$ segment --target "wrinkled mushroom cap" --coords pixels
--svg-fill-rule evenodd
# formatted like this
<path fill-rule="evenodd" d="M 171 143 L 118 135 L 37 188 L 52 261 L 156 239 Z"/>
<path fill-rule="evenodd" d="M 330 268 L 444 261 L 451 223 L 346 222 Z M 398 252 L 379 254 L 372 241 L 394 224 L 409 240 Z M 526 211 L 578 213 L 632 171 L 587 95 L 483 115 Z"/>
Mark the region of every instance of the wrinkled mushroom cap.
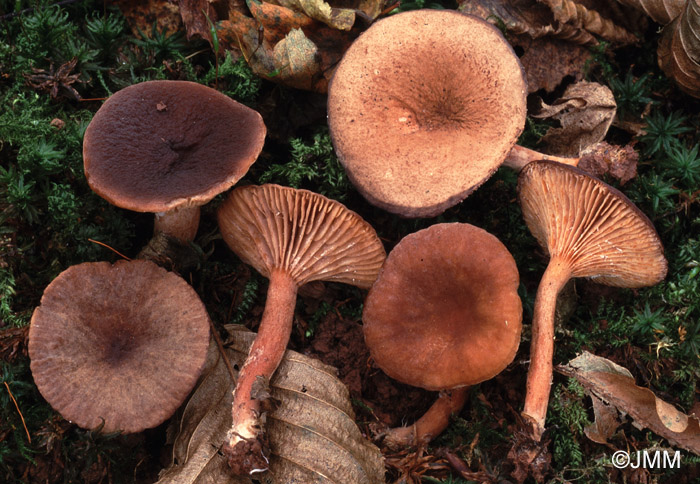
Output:
<path fill-rule="evenodd" d="M 32 317 L 29 333 L 29 353 L 34 380 L 44 398 L 65 418 L 84 428 L 93 429 L 102 426 L 104 432 L 122 431 L 126 433 L 136 432 L 159 425 L 173 414 L 193 387 L 205 362 L 209 339 L 209 319 L 204 306 L 195 292 L 182 278 L 147 261 L 137 260 L 132 262 L 121 261 L 113 265 L 106 262 L 86 263 L 68 268 L 50 283 Z"/>
<path fill-rule="evenodd" d="M 218 210 L 219 226 L 224 239 L 231 249 L 244 261 L 268 278 L 274 270 L 282 270 L 289 274 L 298 285 L 317 280 L 341 282 L 368 289 L 373 283 L 386 256 L 384 249 L 373 228 L 357 214 L 340 203 L 309 191 L 268 184 L 260 186 L 248 186 L 235 188 Z"/>
<path fill-rule="evenodd" d="M 518 191 L 524 218 L 529 228 L 542 247 L 546 248 L 551 257 L 559 257 L 568 261 L 574 277 L 587 277 L 606 285 L 632 288 L 653 285 L 661 281 L 666 275 L 667 265 L 662 244 L 652 223 L 624 194 L 577 168 L 551 161 L 537 161 L 526 165 L 519 176 Z"/>
<path fill-rule="evenodd" d="M 484 230 L 468 224 L 438 224 L 407 236 L 401 240 L 389 254 L 376 282 L 366 298 L 363 314 L 363 325 L 366 343 L 374 360 L 383 371 L 396 380 L 431 390 L 451 389 L 474 384 L 491 378 L 502 371 L 514 358 L 520 342 L 522 307 L 517 291 L 519 276 L 514 259 L 498 239 Z"/>
<path fill-rule="evenodd" d="M 374 205 L 405 217 L 424 217 L 436 215 L 465 198 L 495 172 L 515 143 L 525 124 L 526 108 L 526 84 L 522 68 L 516 55 L 498 30 L 487 22 L 455 11 L 441 10 L 420 10 L 397 14 L 376 22 L 350 46 L 336 70 L 329 86 L 328 115 L 333 143 L 340 160 L 356 188 Z"/>
<path fill-rule="evenodd" d="M 99 109 L 86 130 L 83 147 L 84 169 L 89 184 L 95 192 L 116 206 L 140 212 L 164 212 L 178 207 L 202 205 L 232 186 L 242 177 L 257 158 L 263 146 L 266 130 L 260 114 L 213 89 L 196 83 L 184 81 L 149 81 L 130 86 L 115 93 Z"/>

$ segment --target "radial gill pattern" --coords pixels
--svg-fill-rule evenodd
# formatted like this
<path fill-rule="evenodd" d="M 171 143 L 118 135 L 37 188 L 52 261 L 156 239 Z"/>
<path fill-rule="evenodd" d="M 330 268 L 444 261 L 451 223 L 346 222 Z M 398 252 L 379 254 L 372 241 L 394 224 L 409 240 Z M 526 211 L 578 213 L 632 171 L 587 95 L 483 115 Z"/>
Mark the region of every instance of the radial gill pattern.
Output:
<path fill-rule="evenodd" d="M 354 285 L 362 288 L 369 288 L 373 283 L 386 256 L 384 249 L 373 228 L 358 215 L 341 204 L 313 192 L 274 185 L 237 187 L 219 208 L 218 219 L 222 234 L 229 247 L 243 260 L 268 278 L 273 270 L 284 270 L 300 285 L 315 280 L 337 281 Z"/>
<path fill-rule="evenodd" d="M 519 195 L 524 217 L 529 228 L 540 244 L 547 249 L 551 257 L 560 257 L 570 262 L 573 276 L 595 278 L 597 282 L 618 287 L 640 287 L 656 284 L 666 276 L 667 264 L 659 238 L 651 222 L 633 203 L 617 190 L 576 168 L 553 162 L 538 161 L 529 164 L 522 170 L 518 185 Z"/>

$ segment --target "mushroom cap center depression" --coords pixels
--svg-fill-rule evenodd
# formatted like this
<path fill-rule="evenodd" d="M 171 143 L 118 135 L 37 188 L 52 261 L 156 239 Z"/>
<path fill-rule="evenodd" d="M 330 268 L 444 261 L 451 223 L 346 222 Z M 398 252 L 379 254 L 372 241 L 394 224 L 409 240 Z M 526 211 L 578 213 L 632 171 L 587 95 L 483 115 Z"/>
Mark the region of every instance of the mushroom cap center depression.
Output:
<path fill-rule="evenodd" d="M 378 22 L 354 42 L 336 71 L 329 90 L 329 119 L 336 149 L 353 182 L 372 203 L 392 211 L 397 206 L 445 207 L 446 200 L 456 203 L 494 172 L 511 149 L 524 124 L 525 110 L 525 82 L 517 57 L 495 29 L 487 23 L 459 13 L 421 11 L 420 15 L 408 16 L 401 14 L 400 26 L 394 27 L 391 18 Z M 431 208 L 417 216 L 437 214 L 441 209 Z M 419 202 L 406 199 L 408 195 L 421 198 Z"/>

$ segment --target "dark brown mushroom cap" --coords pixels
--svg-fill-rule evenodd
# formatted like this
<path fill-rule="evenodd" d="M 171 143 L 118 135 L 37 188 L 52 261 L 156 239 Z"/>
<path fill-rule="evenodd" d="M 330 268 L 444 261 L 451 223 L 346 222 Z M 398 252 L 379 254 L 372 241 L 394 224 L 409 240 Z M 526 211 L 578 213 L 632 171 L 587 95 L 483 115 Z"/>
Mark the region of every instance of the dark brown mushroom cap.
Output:
<path fill-rule="evenodd" d="M 298 285 L 317 280 L 341 282 L 368 289 L 373 283 L 386 256 L 384 249 L 373 228 L 357 214 L 340 203 L 309 191 L 268 184 L 260 186 L 248 186 L 235 188 L 218 210 L 219 226 L 224 239 L 231 249 L 245 262 L 267 277 L 275 270 L 282 270 L 288 273 Z"/>
<path fill-rule="evenodd" d="M 373 205 L 407 217 L 424 217 L 436 215 L 465 198 L 495 172 L 515 143 L 525 124 L 527 90 L 523 70 L 516 55 L 498 30 L 487 22 L 459 12 L 446 10 L 420 10 L 397 14 L 376 22 L 351 45 L 340 62 L 329 86 L 328 117 L 334 147 L 353 184 Z"/>
<path fill-rule="evenodd" d="M 539 161 L 528 164 L 521 172 L 518 183 L 519 198 L 525 220 L 530 230 L 551 257 L 558 256 L 568 260 L 574 277 L 587 277 L 606 285 L 631 288 L 653 285 L 663 280 L 667 271 L 667 265 L 662 244 L 651 221 L 621 192 L 575 167 L 549 161 Z"/>
<path fill-rule="evenodd" d="M 383 371 L 396 380 L 431 390 L 450 389 L 475 384 L 493 377 L 504 369 L 514 358 L 520 342 L 522 307 L 517 291 L 519 276 L 514 259 L 502 243 L 493 235 L 472 225 L 455 223 L 435 225 L 407 236 L 401 240 L 389 254 L 376 282 L 370 290 L 364 306 L 363 325 L 366 343 L 374 360 Z"/>
<path fill-rule="evenodd" d="M 63 417 L 84 428 L 97 428 L 104 423 L 102 431 L 136 432 L 156 426 L 171 416 L 194 386 L 204 364 L 209 341 L 209 318 L 203 304 L 195 292 L 182 278 L 147 261 L 119 261 L 113 265 L 106 262 L 86 263 L 68 268 L 50 283 L 32 317 L 29 333 L 29 352 L 33 377 L 42 395 Z"/>
<path fill-rule="evenodd" d="M 86 130 L 83 147 L 84 169 L 89 184 L 95 192 L 116 206 L 140 212 L 164 212 L 180 206 L 202 205 L 232 186 L 246 173 L 261 151 L 266 133 L 266 128 L 259 113 L 206 86 L 186 81 L 148 81 L 122 89 L 109 98 L 98 111 Z"/>

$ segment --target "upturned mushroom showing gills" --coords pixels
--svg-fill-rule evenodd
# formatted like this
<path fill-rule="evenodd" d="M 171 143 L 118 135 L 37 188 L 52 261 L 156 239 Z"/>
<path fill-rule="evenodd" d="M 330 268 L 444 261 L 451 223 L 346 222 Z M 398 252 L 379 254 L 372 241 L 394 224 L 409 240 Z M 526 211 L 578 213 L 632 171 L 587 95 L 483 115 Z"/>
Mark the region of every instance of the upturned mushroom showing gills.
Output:
<path fill-rule="evenodd" d="M 519 175 L 518 190 L 524 218 L 531 232 L 551 258 L 537 290 L 532 326 L 532 333 L 526 395 L 523 413 L 531 438 L 540 440 L 544 429 L 552 376 L 554 340 L 554 321 L 557 295 L 571 277 L 585 277 L 606 285 L 629 288 L 637 288 L 656 284 L 666 276 L 667 264 L 661 242 L 650 220 L 622 193 L 577 168 L 549 161 L 537 161 L 526 165 Z"/>
<path fill-rule="evenodd" d="M 520 341 L 522 314 L 521 300 L 518 295 L 519 275 L 514 259 L 505 247 L 496 237 L 477 227 L 467 224 L 436 224 L 404 237 L 389 254 L 366 299 L 363 314 L 363 327 L 366 343 L 375 362 L 387 375 L 401 382 L 435 391 L 445 391 L 427 413 L 412 426 L 391 429 L 383 441 L 390 446 L 420 445 L 428 442 L 448 425 L 450 414 L 459 411 L 466 399 L 467 387 L 489 379 L 501 372 L 514 358 Z"/>
<path fill-rule="evenodd" d="M 201 206 L 231 187 L 245 174 L 261 152 L 266 134 L 266 128 L 259 113 L 213 89 L 193 82 L 181 81 L 148 81 L 124 88 L 110 97 L 97 112 L 86 130 L 83 147 L 84 169 L 87 180 L 93 191 L 116 206 L 134 211 L 156 213 L 154 230 L 186 242 L 193 240 L 197 232 Z"/>
<path fill-rule="evenodd" d="M 385 258 L 385 251 L 373 228 L 358 215 L 339 203 L 312 192 L 273 185 L 241 187 L 234 189 L 218 211 L 219 226 L 225 242 L 241 259 L 269 279 L 267 299 L 257 336 L 241 369 L 234 393 L 232 412 L 233 422 L 224 447 L 224 452 L 234 473 L 242 475 L 265 471 L 269 466 L 263 424 L 263 397 L 259 395 L 275 371 L 284 354 L 291 332 L 298 288 L 305 283 L 322 280 L 341 282 L 367 289 L 372 285 Z"/>
<path fill-rule="evenodd" d="M 497 28 L 479 18 L 449 10 L 420 10 L 396 14 L 376 22 L 353 42 L 339 64 L 329 85 L 328 100 L 328 120 L 335 150 L 354 186 L 373 205 L 405 217 L 432 217 L 460 202 L 487 180 L 505 161 L 519 169 L 527 162 L 544 156 L 514 145 L 525 125 L 527 89 L 523 69 L 512 48 Z"/>
<path fill-rule="evenodd" d="M 192 389 L 203 367 L 209 343 L 209 317 L 203 304 L 196 293 L 182 278 L 148 261 L 130 261 L 85 263 L 66 269 L 48 285 L 31 319 L 28 348 L 34 381 L 44 398 L 66 419 L 84 428 L 112 432 L 132 433 L 157 426 L 171 416 Z"/>

